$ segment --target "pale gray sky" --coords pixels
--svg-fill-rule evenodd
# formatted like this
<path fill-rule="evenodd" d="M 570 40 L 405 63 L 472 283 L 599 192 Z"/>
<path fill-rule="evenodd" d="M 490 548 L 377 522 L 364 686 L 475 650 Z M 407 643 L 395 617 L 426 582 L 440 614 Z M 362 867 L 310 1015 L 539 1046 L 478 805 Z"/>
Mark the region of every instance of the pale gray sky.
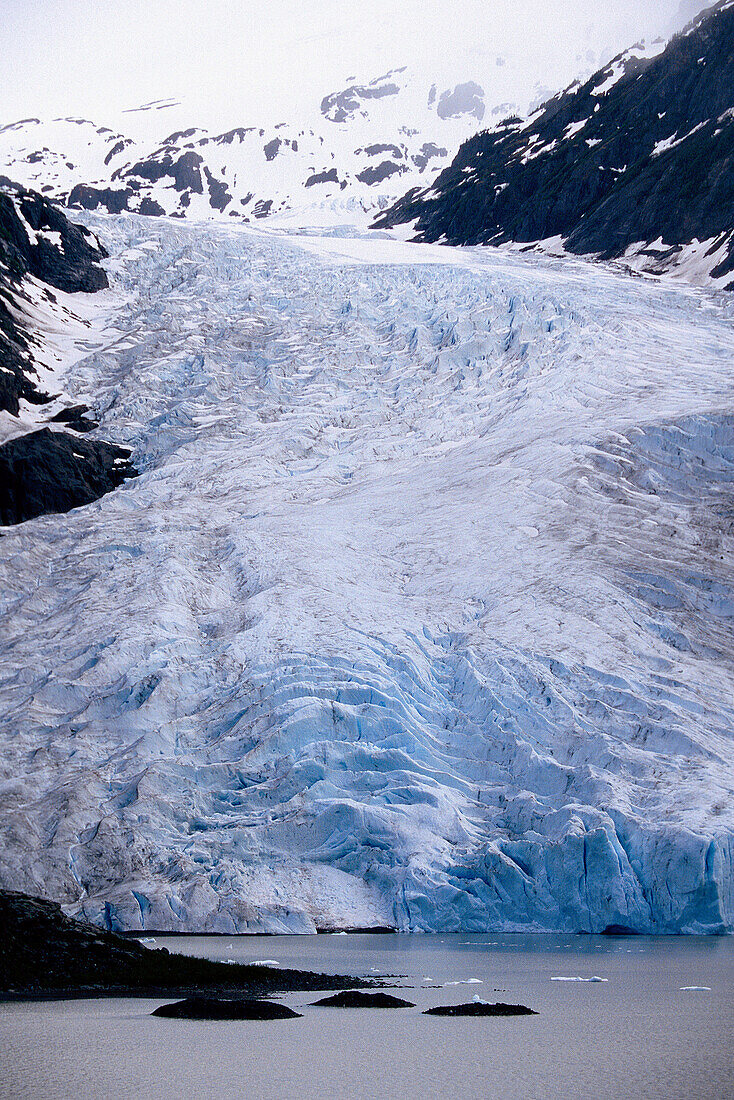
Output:
<path fill-rule="evenodd" d="M 0 0 L 0 39 L 4 45 L 0 79 L 0 123 L 26 116 L 84 115 L 100 122 L 113 121 L 121 109 L 162 97 L 185 97 L 208 119 L 245 123 L 269 115 L 292 117 L 300 104 L 341 86 L 348 75 L 368 79 L 391 67 L 439 58 L 456 67 L 457 79 L 478 75 L 482 54 L 507 53 L 532 57 L 605 48 L 614 53 L 643 35 L 669 32 L 696 8 L 708 6 L 705 0 L 388 0 L 263 0 L 259 2 L 224 0 Z"/>

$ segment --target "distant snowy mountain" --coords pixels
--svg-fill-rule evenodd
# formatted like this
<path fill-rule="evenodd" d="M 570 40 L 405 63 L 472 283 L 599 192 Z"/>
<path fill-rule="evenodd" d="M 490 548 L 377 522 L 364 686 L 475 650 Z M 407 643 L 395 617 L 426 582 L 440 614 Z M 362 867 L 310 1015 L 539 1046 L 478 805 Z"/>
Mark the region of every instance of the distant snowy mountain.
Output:
<path fill-rule="evenodd" d="M 29 118 L 0 127 L 0 163 L 13 178 L 72 207 L 183 217 L 221 216 L 247 220 L 309 211 L 313 221 L 349 220 L 388 206 L 408 189 L 433 179 L 466 138 L 510 112 L 528 113 L 553 90 L 546 85 L 529 81 L 519 62 L 497 56 L 487 78 L 451 80 L 400 68 L 363 82 L 352 80 L 314 105 L 305 122 L 284 122 L 266 126 L 243 125 L 218 133 L 191 125 L 185 104 L 162 100 L 122 113 L 120 130 L 75 117 L 47 121 Z M 588 68 L 588 60 L 578 59 L 578 66 Z"/>
<path fill-rule="evenodd" d="M 452 163 L 430 187 L 413 190 L 375 222 L 379 227 L 412 224 L 416 240 L 468 244 L 541 243 L 573 252 L 625 259 L 629 266 L 653 272 L 673 270 L 726 287 L 734 287 L 734 3 L 722 0 L 664 47 L 631 49 L 590 78 L 547 102 L 527 120 L 510 117 L 497 126 L 466 141 Z"/>

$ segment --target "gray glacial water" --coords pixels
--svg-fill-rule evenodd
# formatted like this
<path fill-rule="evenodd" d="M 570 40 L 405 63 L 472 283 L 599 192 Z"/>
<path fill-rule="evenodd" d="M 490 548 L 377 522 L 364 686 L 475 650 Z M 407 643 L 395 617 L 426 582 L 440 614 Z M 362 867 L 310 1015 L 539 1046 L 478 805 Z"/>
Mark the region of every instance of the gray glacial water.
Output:
<path fill-rule="evenodd" d="M 266 960 L 323 971 L 405 975 L 399 982 L 418 1008 L 398 1011 L 317 1009 L 308 1006 L 317 996 L 293 993 L 284 1000 L 305 1012 L 301 1020 L 269 1022 L 193 1022 L 152 1018 L 148 1015 L 161 1001 L 127 1000 L 0 1004 L 0 1097 L 29 1100 L 109 1100 L 116 1097 L 288 1100 L 401 1097 L 524 1100 L 723 1100 L 734 1095 L 734 1070 L 731 1057 L 734 942 L 729 938 L 619 938 L 556 936 L 402 936 L 341 935 L 310 937 L 156 937 L 157 945 L 219 959 Z M 433 1005 L 468 1002 L 474 997 L 524 1003 L 540 1012 L 538 1016 L 512 1019 L 460 1019 L 425 1017 L 420 1010 Z M 602 982 L 561 982 L 553 977 L 606 977 Z"/>

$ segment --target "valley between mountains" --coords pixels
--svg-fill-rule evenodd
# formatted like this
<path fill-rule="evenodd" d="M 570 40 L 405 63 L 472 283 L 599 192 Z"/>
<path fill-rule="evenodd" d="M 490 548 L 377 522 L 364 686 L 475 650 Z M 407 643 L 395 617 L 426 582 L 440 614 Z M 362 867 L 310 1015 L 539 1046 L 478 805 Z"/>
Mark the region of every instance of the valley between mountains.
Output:
<path fill-rule="evenodd" d="M 733 930 L 734 418 L 731 413 L 734 304 L 726 294 L 624 275 L 597 264 L 466 248 L 405 244 L 385 234 L 316 237 L 245 226 L 81 214 L 106 249 L 110 289 L 98 291 L 98 336 L 74 342 L 73 370 L 57 372 L 65 401 L 90 408 L 99 424 L 89 435 L 130 449 L 138 476 L 87 506 L 3 528 L 0 540 L 0 708 L 2 720 L 0 875 L 4 886 L 61 900 L 69 911 L 114 929 L 311 932 L 319 928 L 387 926 L 403 930 L 459 930 L 716 932 Z"/>

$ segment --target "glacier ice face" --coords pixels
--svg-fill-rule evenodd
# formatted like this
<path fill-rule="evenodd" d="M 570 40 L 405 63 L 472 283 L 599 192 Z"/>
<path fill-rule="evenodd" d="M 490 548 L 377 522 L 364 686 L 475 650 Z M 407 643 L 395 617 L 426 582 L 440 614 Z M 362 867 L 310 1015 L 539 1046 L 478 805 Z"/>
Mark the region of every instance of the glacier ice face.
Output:
<path fill-rule="evenodd" d="M 729 299 L 622 277 L 600 267 L 367 238 L 297 236 L 227 227 L 88 217 L 110 250 L 120 338 L 76 363 L 68 395 L 101 413 L 100 430 L 133 447 L 140 478 L 89 507 L 6 530 L 0 543 L 2 740 L 0 874 L 4 885 L 61 898 L 73 910 L 112 927 L 237 932 L 391 925 L 404 930 L 602 930 L 611 924 L 655 932 L 716 932 L 734 926 L 732 465 L 734 449 L 729 377 L 734 337 Z"/>

